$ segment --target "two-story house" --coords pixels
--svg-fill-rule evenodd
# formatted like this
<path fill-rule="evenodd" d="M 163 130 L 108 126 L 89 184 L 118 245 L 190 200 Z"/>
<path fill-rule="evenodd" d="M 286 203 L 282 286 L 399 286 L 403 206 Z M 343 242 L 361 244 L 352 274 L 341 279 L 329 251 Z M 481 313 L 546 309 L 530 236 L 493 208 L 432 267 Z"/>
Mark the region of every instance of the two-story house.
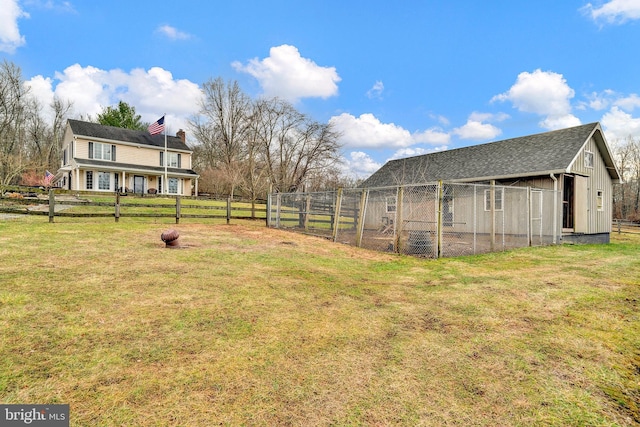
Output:
<path fill-rule="evenodd" d="M 132 130 L 76 120 L 69 119 L 63 141 L 63 154 L 62 165 L 57 174 L 57 181 L 60 186 L 66 189 L 79 191 L 153 193 L 177 195 L 186 195 L 197 194 L 197 182 L 199 175 L 191 169 L 192 151 L 186 144 L 184 131 L 180 130 L 176 136 L 152 135 L 145 131 Z"/>

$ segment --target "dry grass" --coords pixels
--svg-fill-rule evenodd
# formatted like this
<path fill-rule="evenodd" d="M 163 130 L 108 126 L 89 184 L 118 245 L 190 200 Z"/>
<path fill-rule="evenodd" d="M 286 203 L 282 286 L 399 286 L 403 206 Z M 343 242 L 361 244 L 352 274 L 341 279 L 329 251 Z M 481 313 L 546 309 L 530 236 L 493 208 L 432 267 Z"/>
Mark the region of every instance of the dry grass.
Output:
<path fill-rule="evenodd" d="M 630 426 L 640 424 L 640 320 L 638 309 L 640 298 L 640 237 L 615 235 L 613 245 L 534 248 L 481 256 L 431 261 L 376 253 L 305 236 L 263 228 L 260 223 L 180 225 L 123 222 L 58 222 L 50 224 L 34 220 L 0 221 L 0 389 L 1 403 L 70 403 L 73 425 L 429 425 L 555 425 Z M 159 235 L 168 228 L 178 228 L 184 249 L 166 250 Z"/>

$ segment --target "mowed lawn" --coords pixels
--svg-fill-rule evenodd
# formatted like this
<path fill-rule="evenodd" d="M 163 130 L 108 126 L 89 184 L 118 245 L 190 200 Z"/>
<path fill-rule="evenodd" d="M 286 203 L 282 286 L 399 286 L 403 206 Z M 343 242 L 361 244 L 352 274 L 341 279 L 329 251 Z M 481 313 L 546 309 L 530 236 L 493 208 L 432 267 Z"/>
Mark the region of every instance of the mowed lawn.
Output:
<path fill-rule="evenodd" d="M 612 244 L 531 248 L 480 256 L 434 260 L 391 255 L 353 248 L 313 237 L 265 228 L 262 222 L 202 224 L 69 219 L 50 224 L 43 218 L 0 220 L 0 403 L 70 403 L 71 426 L 209 426 L 213 425 L 304 426 L 390 425 L 537 426 L 640 426 L 640 236 L 612 235 Z M 159 235 L 170 227 L 179 230 L 182 249 L 165 249 Z"/>

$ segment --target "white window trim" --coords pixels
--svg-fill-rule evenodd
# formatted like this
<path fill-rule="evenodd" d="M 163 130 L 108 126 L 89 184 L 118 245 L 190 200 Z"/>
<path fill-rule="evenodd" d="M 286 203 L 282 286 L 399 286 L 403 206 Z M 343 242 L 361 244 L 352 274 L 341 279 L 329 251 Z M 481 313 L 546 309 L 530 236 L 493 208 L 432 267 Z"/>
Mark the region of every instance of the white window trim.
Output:
<path fill-rule="evenodd" d="M 386 203 L 385 207 L 385 211 L 387 214 L 391 213 L 395 213 L 397 210 L 397 197 L 395 196 L 387 196 L 385 199 L 385 203 Z M 389 209 L 392 208 L 391 210 Z"/>
<path fill-rule="evenodd" d="M 596 193 L 596 210 L 599 211 L 604 211 L 604 191 L 602 190 L 597 190 Z"/>
<path fill-rule="evenodd" d="M 587 168 L 594 168 L 594 164 L 595 160 L 594 152 L 590 151 L 585 151 L 584 161 L 586 169 Z M 591 158 L 590 165 L 587 159 Z"/>
<path fill-rule="evenodd" d="M 495 208 L 495 211 L 504 211 L 504 187 L 495 187 L 495 201 L 498 202 L 499 200 L 499 206 Z M 490 200 L 491 189 L 484 189 L 484 211 L 488 213 L 491 209 L 491 205 Z M 500 197 L 497 195 L 500 194 Z"/>

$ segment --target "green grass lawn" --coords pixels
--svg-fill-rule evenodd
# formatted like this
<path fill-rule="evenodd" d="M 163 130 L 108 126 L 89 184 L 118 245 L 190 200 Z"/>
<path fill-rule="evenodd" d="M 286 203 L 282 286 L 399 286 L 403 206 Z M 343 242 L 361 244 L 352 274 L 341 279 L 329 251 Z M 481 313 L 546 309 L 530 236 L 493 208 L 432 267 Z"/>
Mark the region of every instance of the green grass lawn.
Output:
<path fill-rule="evenodd" d="M 0 403 L 69 403 L 72 426 L 338 425 L 631 426 L 640 425 L 640 236 L 612 235 L 612 244 L 531 248 L 471 257 L 428 260 L 383 254 L 337 244 L 322 239 L 265 228 L 262 221 L 174 225 L 170 219 L 144 222 L 62 218 L 51 225 L 44 216 L 0 221 Z M 182 249 L 165 249 L 159 235 L 169 228 L 179 229 Z"/>

